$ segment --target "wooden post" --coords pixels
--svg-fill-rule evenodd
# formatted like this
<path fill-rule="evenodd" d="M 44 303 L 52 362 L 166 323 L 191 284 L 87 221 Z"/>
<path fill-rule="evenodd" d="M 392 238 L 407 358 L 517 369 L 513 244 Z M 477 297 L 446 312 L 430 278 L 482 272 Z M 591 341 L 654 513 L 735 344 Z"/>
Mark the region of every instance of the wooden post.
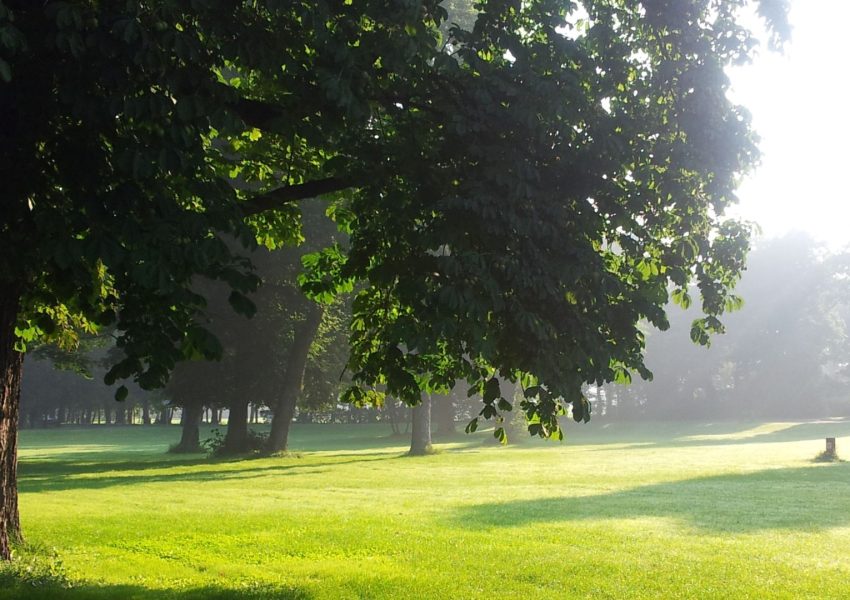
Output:
<path fill-rule="evenodd" d="M 825 454 L 832 457 L 836 456 L 836 443 L 834 437 L 827 437 L 826 440 L 826 447 Z"/>

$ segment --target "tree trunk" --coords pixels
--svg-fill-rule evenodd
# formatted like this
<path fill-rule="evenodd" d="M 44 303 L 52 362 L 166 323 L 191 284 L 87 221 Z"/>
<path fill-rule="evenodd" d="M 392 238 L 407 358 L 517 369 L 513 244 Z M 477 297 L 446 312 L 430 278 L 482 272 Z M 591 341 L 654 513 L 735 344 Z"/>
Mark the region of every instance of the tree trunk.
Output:
<path fill-rule="evenodd" d="M 178 445 L 172 447 L 171 451 L 177 453 L 191 453 L 202 452 L 203 450 L 200 444 L 199 433 L 199 427 L 204 407 L 194 404 L 183 406 L 181 419 L 182 431 L 181 440 Z"/>
<path fill-rule="evenodd" d="M 236 454 L 248 451 L 246 445 L 248 434 L 248 399 L 234 399 L 229 408 L 229 415 L 226 434 L 224 442 L 224 452 L 230 454 Z"/>
<path fill-rule="evenodd" d="M 221 425 L 221 409 L 214 406 L 211 410 L 211 425 Z M 247 418 L 247 413 L 246 416 Z"/>
<path fill-rule="evenodd" d="M 395 402 L 387 398 L 384 405 L 383 410 L 387 416 L 391 426 L 391 430 L 393 435 L 400 435 L 400 429 L 396 420 L 395 415 L 395 408 L 389 406 L 389 402 Z"/>
<path fill-rule="evenodd" d="M 144 399 L 142 405 L 142 424 L 147 425 L 151 425 L 150 402 L 148 399 Z"/>
<path fill-rule="evenodd" d="M 421 403 L 412 409 L 412 423 L 411 444 L 409 455 L 416 456 L 430 454 L 433 450 L 431 442 L 431 400 L 430 395 L 424 393 Z"/>
<path fill-rule="evenodd" d="M 323 309 L 320 305 L 310 302 L 306 317 L 296 328 L 293 342 L 287 362 L 279 399 L 274 411 L 271 430 L 267 448 L 268 452 L 281 452 L 287 450 L 288 435 L 297 401 L 303 387 L 303 380 L 310 348 L 319 328 L 323 314 Z"/>
<path fill-rule="evenodd" d="M 15 338 L 14 330 L 19 304 L 19 296 L 14 286 L 8 286 L 0 295 L 0 559 L 7 561 L 11 559 L 11 551 L 10 542 L 22 542 L 18 504 L 17 479 L 17 435 L 20 393 L 23 363 L 23 354 L 14 350 Z"/>
<path fill-rule="evenodd" d="M 439 396 L 432 399 L 432 409 L 434 421 L 436 422 L 437 434 L 443 436 L 451 435 L 456 433 L 454 404 L 451 396 Z"/>

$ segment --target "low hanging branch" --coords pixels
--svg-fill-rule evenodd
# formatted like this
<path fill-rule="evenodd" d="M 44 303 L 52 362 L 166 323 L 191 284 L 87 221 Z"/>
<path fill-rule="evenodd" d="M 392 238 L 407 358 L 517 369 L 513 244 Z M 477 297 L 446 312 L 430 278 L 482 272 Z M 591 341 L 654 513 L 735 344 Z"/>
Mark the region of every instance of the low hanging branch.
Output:
<path fill-rule="evenodd" d="M 240 205 L 243 215 L 249 216 L 263 212 L 278 209 L 285 205 L 299 200 L 316 197 L 333 192 L 353 187 L 357 184 L 353 178 L 330 177 L 323 179 L 311 181 L 300 184 L 280 187 L 250 199 Z"/>

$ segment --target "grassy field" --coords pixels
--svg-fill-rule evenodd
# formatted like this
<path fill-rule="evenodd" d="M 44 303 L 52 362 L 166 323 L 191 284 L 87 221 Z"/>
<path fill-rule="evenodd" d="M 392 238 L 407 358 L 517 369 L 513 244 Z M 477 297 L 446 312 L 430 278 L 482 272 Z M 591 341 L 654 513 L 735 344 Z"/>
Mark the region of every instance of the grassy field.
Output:
<path fill-rule="evenodd" d="M 437 445 L 440 454 L 418 458 L 403 457 L 407 442 L 376 426 L 306 426 L 295 428 L 292 444 L 299 457 L 219 461 L 163 454 L 179 433 L 176 428 L 67 429 L 23 432 L 20 473 L 22 519 L 28 542 L 13 570 L 0 570 L 0 598 L 491 598 L 850 598 L 850 463 L 813 463 L 827 436 L 838 436 L 838 451 L 850 454 L 850 421 L 824 423 L 573 425 L 564 444 L 536 442 L 503 448 L 486 443 L 484 435 L 456 437 Z"/>

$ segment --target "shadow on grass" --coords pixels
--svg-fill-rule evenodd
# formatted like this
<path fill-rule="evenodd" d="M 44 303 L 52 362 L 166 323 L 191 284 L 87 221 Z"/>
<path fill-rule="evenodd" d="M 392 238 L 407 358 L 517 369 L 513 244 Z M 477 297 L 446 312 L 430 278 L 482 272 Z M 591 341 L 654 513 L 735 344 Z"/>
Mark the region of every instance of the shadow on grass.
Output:
<path fill-rule="evenodd" d="M 285 600 L 307 599 L 313 596 L 303 589 L 291 586 L 276 586 L 254 582 L 236 581 L 230 586 L 216 586 L 165 588 L 150 588 L 142 585 L 124 584 L 106 584 L 88 581 L 73 581 L 68 578 L 60 557 L 55 550 L 39 544 L 18 544 L 13 547 L 13 561 L 0 563 L 0 600 L 17 599 L 59 598 L 72 600 L 91 599 L 142 599 L 167 598 L 176 600 L 213 599 L 228 599 L 243 600 L 265 598 Z"/>
<path fill-rule="evenodd" d="M 0 600 L 24 599 L 29 600 L 42 599 L 93 600 L 166 600 L 258 600 L 262 599 L 283 600 L 306 600 L 313 597 L 303 590 L 293 589 L 282 589 L 270 587 L 256 587 L 244 589 L 235 589 L 216 587 L 202 587 L 179 590 L 154 589 L 130 585 L 79 584 L 69 588 L 58 584 L 44 583 L 36 585 L 25 582 L 9 582 L 0 578 L 0 583 L 4 584 L 0 592 Z"/>
<path fill-rule="evenodd" d="M 196 482 L 242 480 L 268 476 L 278 476 L 321 472 L 339 465 L 383 461 L 404 456 L 396 452 L 335 455 L 336 460 L 315 461 L 300 458 L 266 459 L 271 460 L 287 461 L 282 464 L 278 462 L 257 467 L 254 459 L 209 459 L 199 458 L 176 461 L 172 460 L 160 462 L 150 461 L 87 462 L 81 463 L 62 461 L 41 461 L 33 463 L 22 462 L 19 466 L 18 488 L 24 493 L 78 489 L 100 489 L 113 486 L 151 483 Z M 187 471 L 183 467 L 195 467 Z"/>
<path fill-rule="evenodd" d="M 475 505 L 461 509 L 453 517 L 464 526 L 497 527 L 524 526 L 533 523 L 556 523 L 649 517 L 674 518 L 698 529 L 719 532 L 752 532 L 775 529 L 817 530 L 850 525 L 850 462 L 799 468 L 766 470 L 753 473 L 707 477 L 650 485 L 613 493 L 585 496 L 568 496 Z"/>

